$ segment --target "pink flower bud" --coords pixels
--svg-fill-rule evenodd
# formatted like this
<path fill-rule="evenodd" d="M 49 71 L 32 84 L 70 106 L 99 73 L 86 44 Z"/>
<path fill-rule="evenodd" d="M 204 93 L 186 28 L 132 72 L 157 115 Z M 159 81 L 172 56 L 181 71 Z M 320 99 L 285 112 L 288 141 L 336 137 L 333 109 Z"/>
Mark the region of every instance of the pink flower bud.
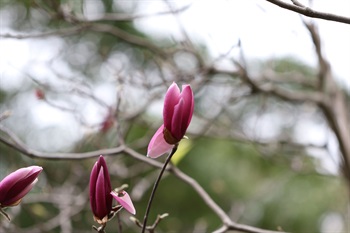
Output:
<path fill-rule="evenodd" d="M 194 98 L 192 90 L 189 85 L 182 85 L 182 93 L 176 83 L 173 83 L 169 88 L 166 94 L 164 102 L 163 114 L 163 118 L 164 124 L 160 127 L 152 138 L 149 144 L 147 156 L 152 158 L 156 158 L 171 150 L 175 144 L 177 144 L 184 136 L 192 118 L 194 107 Z"/>
<path fill-rule="evenodd" d="M 118 203 L 129 212 L 134 215 L 136 214 L 136 211 L 129 195 L 126 191 L 123 190 L 119 192 L 112 191 L 111 194 Z"/>
<path fill-rule="evenodd" d="M 25 168 L 21 168 L 13 172 L 4 178 L 0 183 L 0 208 L 5 207 L 18 205 L 23 197 L 29 192 L 38 180 L 38 176 L 41 172 L 43 170 L 42 167 L 36 166 L 30 166 Z"/>
<path fill-rule="evenodd" d="M 108 215 L 112 209 L 112 201 L 113 199 L 110 193 L 112 191 L 111 186 L 110 178 L 105 160 L 101 155 L 98 160 L 94 165 L 90 177 L 90 203 L 94 218 L 99 224 L 106 223 L 108 219 Z"/>

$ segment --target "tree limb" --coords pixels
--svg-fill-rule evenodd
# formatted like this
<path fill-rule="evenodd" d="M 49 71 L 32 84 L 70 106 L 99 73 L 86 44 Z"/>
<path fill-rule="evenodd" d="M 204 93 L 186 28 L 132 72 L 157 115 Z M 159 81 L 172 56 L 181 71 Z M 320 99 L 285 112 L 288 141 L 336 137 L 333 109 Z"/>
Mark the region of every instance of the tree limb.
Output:
<path fill-rule="evenodd" d="M 0 125 L 0 129 L 8 135 L 10 139 L 6 139 L 0 136 L 0 142 L 5 144 L 23 154 L 32 158 L 70 160 L 77 159 L 83 159 L 100 156 L 101 154 L 106 155 L 112 155 L 125 153 L 139 161 L 146 163 L 157 168 L 162 168 L 162 163 L 147 157 L 124 145 L 114 148 L 104 149 L 82 153 L 45 153 L 30 149 L 13 133 Z M 217 232 L 224 232 L 228 230 L 236 230 L 248 233 L 278 233 L 275 231 L 270 231 L 242 224 L 235 223 L 213 199 L 209 195 L 199 183 L 194 179 L 181 171 L 181 170 L 174 166 L 170 166 L 165 169 L 195 190 L 199 196 L 203 199 L 206 204 L 221 220 L 225 228 L 219 228 L 227 230 Z"/>
<path fill-rule="evenodd" d="M 312 18 L 317 18 L 332 21 L 348 24 L 350 24 L 350 18 L 348 17 L 338 15 L 324 12 L 316 11 L 310 8 L 300 4 L 301 3 L 293 5 L 280 0 L 265 0 L 273 4 L 288 10 L 293 11 Z"/>
<path fill-rule="evenodd" d="M 328 122 L 330 127 L 334 132 L 336 136 L 339 143 L 339 148 L 342 155 L 343 160 L 342 167 L 343 174 L 347 180 L 349 185 L 348 186 L 350 189 L 350 133 L 349 126 L 350 128 L 349 114 L 350 110 L 346 103 L 345 96 L 342 90 L 338 87 L 332 74 L 331 68 L 328 62 L 322 53 L 321 40 L 317 29 L 315 25 L 304 21 L 304 23 L 310 34 L 315 48 L 316 54 L 318 58 L 319 64 L 319 69 L 320 89 L 327 100 L 328 101 L 319 102 L 318 104 L 320 108 L 323 112 Z"/>

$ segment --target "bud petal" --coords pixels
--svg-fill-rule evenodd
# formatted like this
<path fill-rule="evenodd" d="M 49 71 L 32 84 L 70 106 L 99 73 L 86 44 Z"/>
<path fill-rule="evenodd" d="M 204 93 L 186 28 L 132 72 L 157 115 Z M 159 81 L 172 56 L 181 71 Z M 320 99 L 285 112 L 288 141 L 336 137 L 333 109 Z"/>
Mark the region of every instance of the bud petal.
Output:
<path fill-rule="evenodd" d="M 124 191 L 122 191 L 118 193 L 114 191 L 111 192 L 111 194 L 118 203 L 129 212 L 134 215 L 136 214 L 136 211 L 129 195 L 126 191 L 122 190 Z"/>
<path fill-rule="evenodd" d="M 106 215 L 107 217 L 112 209 L 112 202 L 113 198 L 110 194 L 111 190 L 110 175 L 109 177 L 108 169 L 106 163 L 104 159 L 101 154 L 98 161 L 94 165 L 90 177 L 90 203 L 91 207 L 94 217 L 97 222 L 104 222 L 101 220 L 107 220 Z"/>
<path fill-rule="evenodd" d="M 2 207 L 18 205 L 23 197 L 29 192 L 37 181 L 37 178 L 43 169 L 38 166 L 29 166 L 31 167 L 21 168 L 13 172 L 4 178 L 0 183 L 0 207 Z"/>

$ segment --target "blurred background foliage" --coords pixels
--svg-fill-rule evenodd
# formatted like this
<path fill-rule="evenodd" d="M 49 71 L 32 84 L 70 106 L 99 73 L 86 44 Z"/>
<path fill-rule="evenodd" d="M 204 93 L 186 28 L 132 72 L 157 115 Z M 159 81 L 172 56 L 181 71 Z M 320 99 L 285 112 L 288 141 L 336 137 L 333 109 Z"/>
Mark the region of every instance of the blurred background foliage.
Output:
<path fill-rule="evenodd" d="M 0 12 L 3 32 L 27 35 L 55 31 L 52 36 L 24 39 L 32 46 L 23 69 L 6 70 L 1 74 L 0 103 L 0 113 L 10 110 L 12 115 L 0 123 L 13 132 L 32 149 L 47 152 L 83 152 L 115 147 L 123 143 L 142 154 L 146 154 L 147 143 L 161 122 L 161 110 L 163 95 L 173 80 L 180 84 L 190 83 L 194 89 L 196 106 L 194 118 L 188 133 L 190 139 L 182 142 L 173 160 L 180 169 L 198 181 L 213 198 L 235 221 L 257 227 L 303 233 L 325 232 L 332 225 L 329 221 L 340 221 L 346 231 L 348 197 L 346 184 L 336 172 L 330 172 L 322 161 L 327 154 L 327 147 L 322 143 L 310 148 L 301 144 L 297 133 L 305 119 L 322 128 L 327 125 L 319 111 L 309 104 L 284 102 L 277 98 L 257 93 L 249 88 L 233 73 L 216 71 L 213 64 L 218 60 L 209 54 L 205 44 L 193 44 L 168 38 L 156 39 L 135 26 L 132 20 L 111 20 L 98 18 L 110 15 L 126 16 L 138 11 L 138 1 L 25 0 L 11 1 L 1 0 Z M 21 167 L 37 164 L 44 168 L 37 185 L 18 207 L 6 209 L 13 220 L 9 223 L 4 218 L 0 218 L 0 232 L 92 232 L 93 220 L 88 198 L 89 175 L 96 158 L 80 160 L 48 160 L 31 158 L 0 142 L 0 178 Z M 204 203 L 193 189 L 168 173 L 161 182 L 150 216 L 150 223 L 155 219 L 157 214 L 170 213 L 157 227 L 157 232 L 210 232 L 220 227 L 221 221 Z M 127 183 L 137 211 L 136 218 L 142 220 L 150 192 L 159 170 L 123 154 L 107 157 L 113 188 Z M 272 82 L 288 90 L 311 91 L 317 84 L 317 71 L 292 57 L 261 61 L 246 61 L 252 73 L 263 73 Z M 121 211 L 120 216 L 123 232 L 139 232 L 138 227 L 131 221 L 127 212 Z M 118 232 L 118 222 L 114 218 L 106 227 L 107 232 Z M 284 78 L 292 75 L 303 78 L 304 82 L 290 82 Z M 9 136 L 2 130 L 0 135 L 5 138 Z"/>

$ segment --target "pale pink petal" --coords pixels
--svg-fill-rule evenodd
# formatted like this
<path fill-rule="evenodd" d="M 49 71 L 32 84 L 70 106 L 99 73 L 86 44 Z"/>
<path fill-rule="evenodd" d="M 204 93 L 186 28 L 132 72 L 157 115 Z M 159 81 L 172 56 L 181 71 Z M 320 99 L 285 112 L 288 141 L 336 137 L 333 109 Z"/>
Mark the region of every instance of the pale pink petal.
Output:
<path fill-rule="evenodd" d="M 171 151 L 173 147 L 173 145 L 168 144 L 165 140 L 163 135 L 164 125 L 162 125 L 156 132 L 152 138 L 148 146 L 148 149 L 147 156 L 152 158 L 156 158 L 166 153 Z"/>
<path fill-rule="evenodd" d="M 136 214 L 136 210 L 135 210 L 134 206 L 130 197 L 126 191 L 122 191 L 119 193 L 117 193 L 113 191 L 112 190 L 111 194 L 118 203 L 129 212 L 134 215 Z"/>
<path fill-rule="evenodd" d="M 164 102 L 163 115 L 164 126 L 169 130 L 171 131 L 171 127 L 174 110 L 175 105 L 179 102 L 180 96 L 180 90 L 176 83 L 173 82 L 171 86 L 169 87 L 165 96 Z"/>

